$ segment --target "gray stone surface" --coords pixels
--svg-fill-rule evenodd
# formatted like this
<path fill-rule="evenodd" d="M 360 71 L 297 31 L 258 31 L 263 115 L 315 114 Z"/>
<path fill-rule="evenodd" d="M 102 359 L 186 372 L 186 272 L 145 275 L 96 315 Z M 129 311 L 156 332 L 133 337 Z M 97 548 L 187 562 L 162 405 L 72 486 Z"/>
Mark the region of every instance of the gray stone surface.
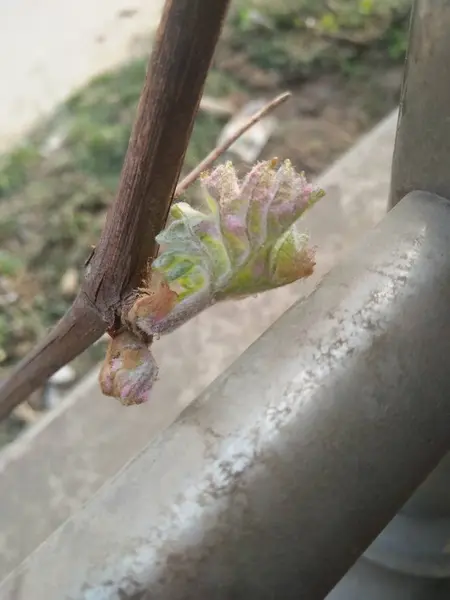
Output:
<path fill-rule="evenodd" d="M 318 247 L 316 273 L 309 281 L 239 302 L 217 305 L 175 332 L 154 344 L 155 355 L 159 363 L 161 379 L 156 386 L 152 400 L 145 406 L 124 408 L 99 393 L 95 373 L 86 378 L 56 411 L 44 418 L 37 426 L 4 450 L 0 457 L 0 579 L 13 569 L 135 455 L 140 452 L 153 436 L 168 426 L 187 405 L 295 301 L 312 290 L 325 272 L 329 270 L 344 252 L 382 218 L 386 207 L 390 173 L 390 166 L 397 116 L 392 114 L 364 138 L 319 179 L 328 194 L 304 219 L 303 224 Z M 46 597 L 34 594 L 33 589 L 40 575 L 34 557 L 46 548 L 44 544 L 26 563 L 17 576 L 13 573 L 0 589 L 0 600 L 23 598 L 37 600 Z M 55 569 L 71 568 L 62 559 Z M 19 579 L 21 592 L 14 596 Z"/>

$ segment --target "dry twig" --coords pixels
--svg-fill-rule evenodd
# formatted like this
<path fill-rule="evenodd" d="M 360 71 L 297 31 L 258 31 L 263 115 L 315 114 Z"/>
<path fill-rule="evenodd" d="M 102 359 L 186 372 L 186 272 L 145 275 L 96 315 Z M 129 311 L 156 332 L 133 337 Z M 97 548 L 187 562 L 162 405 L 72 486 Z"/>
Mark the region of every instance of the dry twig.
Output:
<path fill-rule="evenodd" d="M 225 152 L 229 149 L 236 140 L 240 138 L 243 134 L 264 117 L 284 102 L 291 96 L 290 92 L 284 92 L 265 105 L 253 115 L 240 127 L 236 131 L 231 137 L 218 146 L 204 158 L 178 185 L 175 192 L 175 197 L 179 196 L 200 176 L 202 172 L 206 170 Z"/>

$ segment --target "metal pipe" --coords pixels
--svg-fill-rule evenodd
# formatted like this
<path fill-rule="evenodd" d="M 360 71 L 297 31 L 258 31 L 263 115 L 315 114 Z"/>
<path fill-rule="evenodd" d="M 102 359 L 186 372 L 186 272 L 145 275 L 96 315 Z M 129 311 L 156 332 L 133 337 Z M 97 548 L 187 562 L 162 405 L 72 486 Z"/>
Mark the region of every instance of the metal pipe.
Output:
<path fill-rule="evenodd" d="M 365 558 L 380 566 L 416 578 L 417 576 L 436 579 L 447 579 L 447 585 L 450 590 L 450 455 L 447 455 L 433 472 L 418 489 L 365 553 Z"/>
<path fill-rule="evenodd" d="M 390 198 L 390 207 L 394 206 L 406 193 L 420 189 L 450 197 L 450 173 L 448 169 L 448 158 L 450 154 L 450 38 L 448 34 L 450 26 L 450 3 L 445 0 L 415 0 L 412 11 L 409 42 L 393 159 Z M 419 577 L 434 579 L 450 578 L 450 564 L 448 552 L 450 537 L 450 456 L 447 456 L 423 484 L 364 554 L 361 564 L 362 572 L 371 574 L 374 565 L 412 577 L 417 583 Z M 329 600 L 360 598 L 362 578 L 357 585 L 354 573 L 349 573 L 349 580 L 353 581 L 350 595 L 344 580 L 330 596 Z M 372 566 L 364 565 L 364 560 L 372 562 Z M 398 598 L 393 591 L 392 598 Z"/>
<path fill-rule="evenodd" d="M 449 168 L 450 146 L 450 4 L 447 0 L 416 0 L 413 8 L 409 41 L 400 105 L 398 126 L 393 159 L 390 204 L 391 208 L 409 192 L 415 190 L 425 190 L 445 197 L 450 198 L 450 183 Z"/>
<path fill-rule="evenodd" d="M 20 585 L 21 597 L 37 600 L 59 600 L 62 595 L 78 600 L 199 600 L 238 600 L 295 599 L 322 600 L 449 450 L 450 438 L 450 253 L 450 202 L 429 194 L 414 193 L 403 200 L 348 258 L 326 277 L 311 296 L 293 307 L 193 404 L 171 428 L 159 437 L 83 510 L 63 526 L 0 586 L 0 600 L 7 600 Z"/>

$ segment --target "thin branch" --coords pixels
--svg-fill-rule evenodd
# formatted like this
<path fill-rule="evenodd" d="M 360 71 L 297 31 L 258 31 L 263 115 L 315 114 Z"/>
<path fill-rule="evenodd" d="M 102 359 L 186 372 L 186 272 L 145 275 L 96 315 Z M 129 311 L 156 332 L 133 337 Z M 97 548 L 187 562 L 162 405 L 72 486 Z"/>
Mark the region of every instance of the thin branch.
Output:
<path fill-rule="evenodd" d="M 156 251 L 155 236 L 163 229 L 182 164 L 205 81 L 230 0 L 167 0 L 159 27 L 122 172 L 116 199 L 110 210 L 98 245 L 88 264 L 85 280 L 75 302 L 63 318 L 50 333 L 13 371 L 9 378 L 0 388 L 0 418 L 7 414 L 62 366 L 74 358 L 99 338 L 105 330 L 119 325 L 118 317 L 121 301 L 131 289 L 139 284 L 143 269 Z"/>
<path fill-rule="evenodd" d="M 231 147 L 233 143 L 255 124 L 292 96 L 290 92 L 286 92 L 279 95 L 256 112 L 244 123 L 238 128 L 232 136 L 219 145 L 202 160 L 177 186 L 174 196 L 177 197 L 184 193 L 189 186 L 200 176 L 202 172 L 206 170 L 224 153 Z"/>

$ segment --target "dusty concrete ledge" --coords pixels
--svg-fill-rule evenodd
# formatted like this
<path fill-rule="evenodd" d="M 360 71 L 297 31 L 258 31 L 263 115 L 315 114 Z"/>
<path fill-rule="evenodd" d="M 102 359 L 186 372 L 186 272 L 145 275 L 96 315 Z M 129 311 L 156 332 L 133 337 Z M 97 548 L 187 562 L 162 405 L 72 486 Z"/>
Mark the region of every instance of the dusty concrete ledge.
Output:
<path fill-rule="evenodd" d="M 20 139 L 27 130 L 39 119 L 47 115 L 76 88 L 84 84 L 92 77 L 114 67 L 135 53 L 142 51 L 142 42 L 138 43 L 139 38 L 147 37 L 158 22 L 164 0 L 78 0 L 74 2 L 62 2 L 58 0 L 14 0 L 0 3 L 0 21 L 2 26 L 0 40 L 0 73 L 2 84 L 0 88 L 0 151 L 3 151 Z"/>
<path fill-rule="evenodd" d="M 332 267 L 343 253 L 381 219 L 386 207 L 390 174 L 390 167 L 397 117 L 396 113 L 390 115 L 322 176 L 320 180 L 328 195 L 303 221 L 318 249 L 317 273 L 305 284 L 299 284 L 238 303 L 217 305 L 179 330 L 155 343 L 155 354 L 161 369 L 161 381 L 157 384 L 152 401 L 143 407 L 125 408 L 99 394 L 95 373 L 86 378 L 58 409 L 0 454 L 0 579 L 14 568 L 72 514 L 91 498 L 93 494 L 146 445 L 153 436 L 168 426 L 187 405 L 279 317 L 295 301 L 312 290 L 324 273 Z M 57 598 L 45 594 L 46 583 L 39 575 L 37 555 L 45 551 L 45 544 L 0 589 L 0 600 L 12 600 L 17 577 L 21 578 L 22 597 L 35 600 Z M 53 565 L 54 573 L 71 568 L 61 557 L 61 564 Z"/>

